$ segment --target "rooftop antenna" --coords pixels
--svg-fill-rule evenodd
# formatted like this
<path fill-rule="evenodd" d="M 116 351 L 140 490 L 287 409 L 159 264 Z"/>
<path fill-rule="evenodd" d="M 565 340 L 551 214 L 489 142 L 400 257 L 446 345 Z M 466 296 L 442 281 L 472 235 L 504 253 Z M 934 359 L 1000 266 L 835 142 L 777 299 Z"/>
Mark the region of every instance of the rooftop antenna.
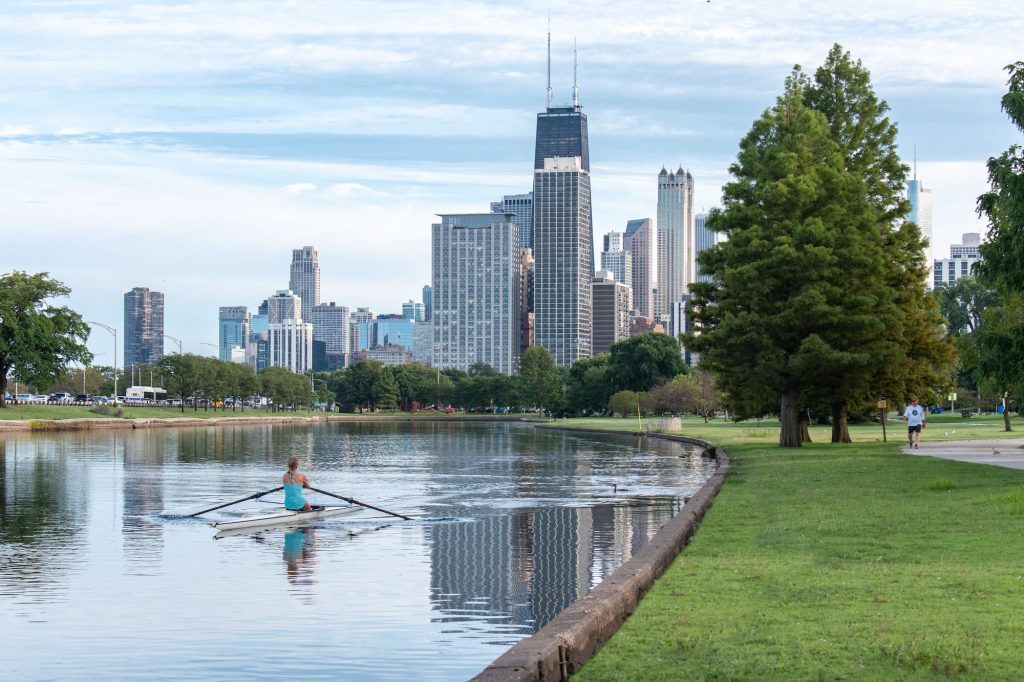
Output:
<path fill-rule="evenodd" d="M 573 87 L 573 104 L 574 108 L 579 108 L 579 104 L 577 76 L 577 65 L 578 61 L 577 54 L 576 39 L 574 36 L 574 64 Z"/>
<path fill-rule="evenodd" d="M 550 11 L 549 9 L 548 21 L 547 44 L 547 108 L 551 109 L 552 103 L 551 72 L 551 49 L 550 16 Z"/>

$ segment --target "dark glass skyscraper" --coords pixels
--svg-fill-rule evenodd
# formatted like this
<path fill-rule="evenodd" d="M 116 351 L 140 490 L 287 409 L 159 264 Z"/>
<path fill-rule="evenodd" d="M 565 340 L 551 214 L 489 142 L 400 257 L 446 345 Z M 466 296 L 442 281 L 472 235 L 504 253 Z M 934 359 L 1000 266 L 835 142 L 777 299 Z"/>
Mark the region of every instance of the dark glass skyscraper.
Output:
<path fill-rule="evenodd" d="M 164 327 L 164 294 L 144 287 L 137 287 L 124 294 L 124 368 L 135 365 L 150 365 L 156 363 L 163 355 Z"/>
<path fill-rule="evenodd" d="M 580 106 L 576 104 L 556 107 L 548 107 L 545 112 L 538 113 L 537 118 L 534 170 L 544 169 L 544 159 L 557 157 L 562 158 L 580 157 L 582 170 L 590 173 L 587 119 Z"/>

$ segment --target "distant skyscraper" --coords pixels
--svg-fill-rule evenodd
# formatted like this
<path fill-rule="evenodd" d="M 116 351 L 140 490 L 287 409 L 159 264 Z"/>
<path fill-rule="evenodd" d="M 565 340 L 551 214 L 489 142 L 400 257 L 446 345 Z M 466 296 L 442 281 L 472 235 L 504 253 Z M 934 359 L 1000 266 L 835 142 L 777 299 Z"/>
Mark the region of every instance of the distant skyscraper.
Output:
<path fill-rule="evenodd" d="M 279 323 L 289 320 L 300 321 L 304 319 L 302 315 L 302 305 L 299 297 L 290 290 L 278 290 L 274 295 L 270 297 L 265 301 L 268 324 Z M 264 309 L 261 305 L 261 311 Z"/>
<path fill-rule="evenodd" d="M 979 247 L 981 242 L 981 233 L 963 233 L 961 245 L 950 245 L 950 259 L 934 259 L 933 270 L 933 286 L 936 288 L 940 286 L 951 286 L 960 278 L 973 275 L 973 266 L 981 259 Z"/>
<path fill-rule="evenodd" d="M 932 263 L 933 214 L 932 191 L 924 188 L 922 183 L 917 179 L 916 170 L 916 157 L 915 164 L 914 178 L 909 182 L 907 193 L 911 208 L 908 219 L 919 226 L 922 236 L 927 242 L 924 252 L 926 263 Z"/>
<path fill-rule="evenodd" d="M 164 294 L 144 287 L 137 287 L 124 294 L 124 367 L 155 364 L 163 355 L 164 329 Z"/>
<path fill-rule="evenodd" d="M 368 349 L 376 345 L 374 321 L 377 317 L 376 313 L 367 307 L 359 307 L 351 314 L 350 323 L 350 343 L 349 352 L 352 353 Z"/>
<path fill-rule="evenodd" d="M 524 194 L 512 195 L 505 195 L 501 201 L 491 202 L 491 213 L 511 213 L 515 215 L 516 221 L 520 228 L 520 248 L 533 248 L 533 192 Z"/>
<path fill-rule="evenodd" d="M 520 350 L 523 351 L 534 343 L 535 318 L 534 313 L 535 285 L 535 262 L 532 249 L 524 248 L 520 250 L 521 255 L 520 270 L 520 309 L 521 313 L 520 336 Z"/>
<path fill-rule="evenodd" d="M 547 158 L 543 169 L 535 170 L 534 182 L 535 214 L 535 295 L 534 300 L 535 322 L 535 343 L 545 347 L 560 366 L 570 365 L 577 360 L 591 356 L 592 312 L 593 245 L 590 177 L 578 156 L 571 158 Z"/>
<path fill-rule="evenodd" d="M 250 324 L 250 333 L 246 350 L 246 362 L 257 372 L 262 370 L 269 366 L 268 348 L 269 334 L 269 324 L 267 312 L 251 316 Z M 268 306 L 265 300 L 259 309 L 266 311 Z"/>
<path fill-rule="evenodd" d="M 251 331 L 251 315 L 246 306 L 226 306 L 219 309 L 218 355 L 220 360 L 229 362 L 234 361 L 233 348 L 246 349 L 248 344 Z"/>
<path fill-rule="evenodd" d="M 658 271 L 657 278 L 658 295 L 655 304 L 655 316 L 664 319 L 669 318 L 673 303 L 682 300 L 687 293 L 689 284 L 694 281 L 693 260 L 695 216 L 693 204 L 694 184 L 693 177 L 680 167 L 675 173 L 668 173 L 663 167 L 658 177 L 658 202 L 657 235 Z"/>
<path fill-rule="evenodd" d="M 641 317 L 652 318 L 654 307 L 653 296 L 657 279 L 657 235 L 650 219 L 628 220 L 623 242 L 624 249 L 630 253 L 632 274 L 632 290 L 633 310 Z"/>
<path fill-rule="evenodd" d="M 432 273 L 434 348 L 434 365 L 441 368 L 451 367 L 466 370 L 475 363 L 484 362 L 503 374 L 512 374 L 518 367 L 520 336 L 520 250 L 519 228 L 513 214 L 442 214 L 440 223 L 432 225 Z"/>
<path fill-rule="evenodd" d="M 375 342 L 374 347 L 389 346 L 400 346 L 411 351 L 413 346 L 413 333 L 415 321 L 400 315 L 377 316 L 375 323 Z"/>
<path fill-rule="evenodd" d="M 422 300 L 424 308 L 424 319 L 428 322 L 432 320 L 432 290 L 430 285 L 425 285 L 422 290 Z"/>
<path fill-rule="evenodd" d="M 311 322 L 313 330 L 313 368 L 317 371 L 332 371 L 345 367 L 344 357 L 349 349 L 349 309 L 344 306 L 338 306 L 333 302 L 313 306 L 311 313 Z"/>
<path fill-rule="evenodd" d="M 711 281 L 710 275 L 702 273 L 699 263 L 696 262 L 701 252 L 717 243 L 717 234 L 707 228 L 707 214 L 701 213 L 696 215 L 695 222 L 695 243 L 694 256 L 695 262 L 692 270 L 696 274 L 695 281 Z"/>
<path fill-rule="evenodd" d="M 309 321 L 312 307 L 320 304 L 320 271 L 316 247 L 306 246 L 301 249 L 293 249 L 290 273 L 289 288 L 300 297 L 302 306 L 302 319 Z"/>
<path fill-rule="evenodd" d="M 630 253 L 623 248 L 623 233 L 613 231 L 604 235 L 603 240 L 604 249 L 601 254 L 600 259 L 601 270 L 610 273 L 616 281 L 624 284 L 631 289 L 632 285 L 632 258 Z"/>
<path fill-rule="evenodd" d="M 404 319 L 415 321 L 425 321 L 425 309 L 423 303 L 410 300 L 402 304 L 402 315 Z"/>
<path fill-rule="evenodd" d="M 269 365 L 285 368 L 300 374 L 312 370 L 313 341 L 313 328 L 311 324 L 292 319 L 286 319 L 281 322 L 269 322 L 267 348 Z"/>
<path fill-rule="evenodd" d="M 630 286 L 617 281 L 608 271 L 598 271 L 593 278 L 593 354 L 608 352 L 612 344 L 625 340 L 629 337 L 630 325 Z"/>

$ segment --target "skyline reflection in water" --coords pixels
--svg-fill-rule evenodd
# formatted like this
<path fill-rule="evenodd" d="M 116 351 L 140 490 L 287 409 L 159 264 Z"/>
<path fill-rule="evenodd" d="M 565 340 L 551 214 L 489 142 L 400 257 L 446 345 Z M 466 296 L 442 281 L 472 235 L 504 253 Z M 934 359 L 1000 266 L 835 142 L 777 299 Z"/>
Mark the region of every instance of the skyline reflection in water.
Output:
<path fill-rule="evenodd" d="M 4 630 L 7 671 L 23 679 L 259 678 L 362 679 L 467 679 L 520 638 L 531 634 L 629 559 L 709 476 L 715 466 L 693 449 L 666 441 L 544 431 L 522 425 L 417 422 L 226 427 L 19 436 L 0 441 L 0 627 Z M 163 516 L 276 486 L 290 454 L 298 454 L 314 485 L 418 518 L 408 523 L 369 511 L 300 528 L 278 528 L 214 538 L 207 521 L 275 508 L 255 502 L 213 513 L 204 521 Z"/>

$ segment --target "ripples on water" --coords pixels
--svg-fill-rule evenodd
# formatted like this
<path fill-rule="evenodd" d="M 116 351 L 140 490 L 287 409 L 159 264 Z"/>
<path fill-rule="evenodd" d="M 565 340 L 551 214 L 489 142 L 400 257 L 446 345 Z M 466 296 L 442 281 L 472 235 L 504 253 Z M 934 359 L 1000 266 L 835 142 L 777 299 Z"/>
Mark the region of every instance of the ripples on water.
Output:
<path fill-rule="evenodd" d="M 420 423 L 333 424 L 309 427 L 259 426 L 20 436 L 0 441 L 0 629 L 3 633 L 3 677 L 13 679 L 248 679 L 457 680 L 470 678 L 519 638 L 530 635 L 629 559 L 709 476 L 714 466 L 693 450 L 666 441 L 545 432 L 515 424 Z M 314 485 L 415 517 L 405 522 L 370 511 L 301 528 L 275 528 L 214 539 L 209 520 L 274 510 L 271 505 L 252 502 L 195 519 L 168 518 L 167 514 L 277 486 L 288 455 L 298 454 Z"/>

